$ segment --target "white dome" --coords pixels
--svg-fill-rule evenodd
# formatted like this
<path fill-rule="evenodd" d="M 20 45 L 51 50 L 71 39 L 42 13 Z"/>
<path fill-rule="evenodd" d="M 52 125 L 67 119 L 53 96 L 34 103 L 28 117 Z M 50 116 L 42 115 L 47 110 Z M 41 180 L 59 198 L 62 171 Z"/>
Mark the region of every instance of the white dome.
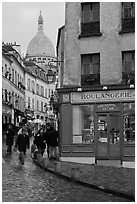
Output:
<path fill-rule="evenodd" d="M 34 36 L 34 37 L 30 42 L 28 46 L 26 54 L 28 57 L 33 56 L 39 57 L 40 56 L 44 56 L 55 57 L 55 53 L 54 48 L 51 42 L 47 36 L 44 36 L 46 35 L 42 32 L 38 32 L 36 36 Z"/>
<path fill-rule="evenodd" d="M 37 34 L 33 37 L 29 44 L 27 48 L 26 56 L 29 57 L 41 57 L 45 56 L 50 57 L 55 57 L 55 51 L 51 41 L 50 40 L 44 33 L 43 30 L 43 18 L 41 14 L 41 13 L 40 11 L 40 15 L 38 19 L 38 30 Z"/>

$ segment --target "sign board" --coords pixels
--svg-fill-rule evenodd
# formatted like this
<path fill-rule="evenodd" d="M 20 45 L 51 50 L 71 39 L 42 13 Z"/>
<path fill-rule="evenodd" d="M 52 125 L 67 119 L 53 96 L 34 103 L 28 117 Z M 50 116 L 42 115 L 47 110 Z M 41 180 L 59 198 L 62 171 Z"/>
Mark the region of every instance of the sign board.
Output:
<path fill-rule="evenodd" d="M 2 113 L 4 114 L 11 115 L 12 114 L 12 110 L 4 107 L 2 107 Z"/>
<path fill-rule="evenodd" d="M 135 100 L 135 90 L 113 90 L 111 91 L 104 91 L 100 92 L 102 91 L 94 92 L 96 91 L 90 92 L 79 92 L 71 93 L 71 103 L 87 103 L 92 102 L 90 103 L 101 102 L 115 102 L 126 101 L 130 101 Z"/>
<path fill-rule="evenodd" d="M 114 103 L 116 104 L 108 104 L 104 103 L 106 104 L 98 104 L 97 106 L 97 110 L 100 111 L 115 111 L 113 110 L 117 111 L 116 110 L 118 111 L 120 109 L 119 104 Z"/>

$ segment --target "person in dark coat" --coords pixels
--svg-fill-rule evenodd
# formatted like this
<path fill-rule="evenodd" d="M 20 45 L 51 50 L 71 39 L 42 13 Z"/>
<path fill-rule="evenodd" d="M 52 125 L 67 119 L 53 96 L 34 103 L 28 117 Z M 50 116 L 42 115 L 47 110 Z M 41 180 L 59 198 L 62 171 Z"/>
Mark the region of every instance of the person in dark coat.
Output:
<path fill-rule="evenodd" d="M 41 153 L 42 157 L 45 151 L 46 145 L 46 141 L 44 135 L 44 127 L 43 127 L 36 133 L 35 138 L 33 142 L 37 147 L 38 151 Z"/>
<path fill-rule="evenodd" d="M 11 153 L 12 152 L 12 148 L 15 134 L 15 132 L 13 128 L 13 126 L 14 125 L 10 124 L 7 126 L 6 137 L 6 141 L 7 149 L 7 153 Z"/>
<path fill-rule="evenodd" d="M 18 148 L 19 153 L 20 151 L 19 160 L 22 152 L 25 156 L 26 154 L 26 149 L 29 149 L 30 146 L 29 137 L 27 133 L 27 129 L 24 125 L 21 130 L 20 130 L 15 142 L 15 148 Z"/>
<path fill-rule="evenodd" d="M 55 130 L 53 126 L 54 125 L 48 125 L 46 134 L 45 135 L 46 140 L 47 144 L 48 158 L 53 159 L 58 159 L 58 152 L 57 154 L 58 149 L 58 145 L 59 135 L 58 131 Z"/>

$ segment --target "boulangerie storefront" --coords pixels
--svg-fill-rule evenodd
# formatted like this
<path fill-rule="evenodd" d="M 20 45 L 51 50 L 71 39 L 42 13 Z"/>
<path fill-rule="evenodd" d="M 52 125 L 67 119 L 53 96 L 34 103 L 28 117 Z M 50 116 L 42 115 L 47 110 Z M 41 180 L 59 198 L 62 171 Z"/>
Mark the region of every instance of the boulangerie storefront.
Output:
<path fill-rule="evenodd" d="M 116 159 L 121 160 L 135 160 L 135 90 L 131 89 L 127 89 L 125 90 L 114 90 L 92 91 L 80 91 L 66 92 L 60 93 L 61 104 L 60 109 L 60 124 L 61 146 L 61 157 L 95 157 L 95 161 L 103 159 L 108 160 L 112 160 Z"/>

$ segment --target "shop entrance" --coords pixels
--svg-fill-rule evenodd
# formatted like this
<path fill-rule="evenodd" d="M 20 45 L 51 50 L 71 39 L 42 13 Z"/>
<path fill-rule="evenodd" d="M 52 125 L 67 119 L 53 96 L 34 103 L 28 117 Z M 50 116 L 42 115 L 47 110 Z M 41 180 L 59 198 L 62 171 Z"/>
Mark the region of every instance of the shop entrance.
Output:
<path fill-rule="evenodd" d="M 95 157 L 96 161 L 101 159 L 105 159 L 112 160 L 116 159 L 120 160 L 121 158 L 121 142 L 120 119 L 120 112 L 110 112 L 108 113 L 97 113 L 96 118 L 97 118 L 96 135 L 97 135 L 96 140 L 96 155 Z"/>

